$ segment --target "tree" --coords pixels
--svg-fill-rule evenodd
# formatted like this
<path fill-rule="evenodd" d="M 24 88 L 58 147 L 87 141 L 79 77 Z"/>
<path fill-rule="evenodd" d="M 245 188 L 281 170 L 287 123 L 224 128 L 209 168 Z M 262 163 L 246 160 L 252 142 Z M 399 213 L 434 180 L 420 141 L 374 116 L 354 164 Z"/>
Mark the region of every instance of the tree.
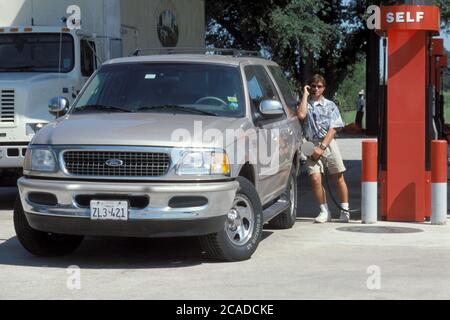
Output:
<path fill-rule="evenodd" d="M 226 0 L 218 1 L 206 0 L 207 26 L 207 43 L 216 47 L 234 48 L 258 51 L 277 62 L 292 79 L 297 87 L 303 86 L 312 73 L 319 72 L 324 74 L 328 81 L 328 95 L 334 95 L 338 85 L 348 76 L 352 74 L 356 63 L 365 57 L 366 40 L 369 32 L 374 32 L 367 29 L 365 23 L 367 7 L 373 4 L 394 4 L 400 1 L 386 0 L 382 1 L 358 0 L 345 1 L 341 0 L 328 0 L 324 1 L 310 0 L 261 0 L 257 2 L 242 0 Z M 442 22 L 444 27 L 449 26 L 450 12 L 450 0 L 434 0 L 442 9 Z"/>
<path fill-rule="evenodd" d="M 336 71 L 335 58 L 340 57 L 338 45 L 342 39 L 341 27 L 342 9 L 341 1 L 290 1 L 285 7 L 277 6 L 270 15 L 270 23 L 269 27 L 271 36 L 268 42 L 272 59 L 278 62 L 294 79 L 298 86 L 304 85 L 311 75 L 318 72 L 326 75 L 328 82 L 328 92 L 334 92 Z M 324 64 L 325 56 L 329 58 L 329 64 Z M 327 69 L 331 65 L 333 70 Z"/>
<path fill-rule="evenodd" d="M 333 98 L 335 102 L 338 106 L 342 112 L 352 111 L 356 110 L 356 102 L 359 92 L 363 89 L 365 89 L 366 62 L 363 58 L 355 64 L 355 68 L 353 73 L 348 75 L 339 85 L 338 89 L 335 96 Z"/>
<path fill-rule="evenodd" d="M 442 28 L 448 30 L 450 26 L 450 0 L 435 0 L 434 3 L 440 7 L 441 11 L 441 22 Z"/>
<path fill-rule="evenodd" d="M 207 23 L 207 43 L 216 47 L 232 47 L 249 50 L 261 51 L 268 57 L 279 63 L 292 78 L 297 86 L 303 85 L 313 72 L 325 73 L 330 84 L 330 90 L 334 92 L 335 84 L 339 79 L 336 75 L 341 74 L 342 68 L 347 69 L 347 63 L 340 60 L 344 56 L 340 53 L 345 49 L 347 53 L 344 59 L 353 61 L 358 51 L 350 50 L 344 43 L 342 35 L 345 35 L 342 21 L 344 12 L 342 1 L 290 0 L 264 0 L 257 2 L 252 2 L 241 0 L 226 0 L 221 2 L 211 1 L 206 1 Z"/>

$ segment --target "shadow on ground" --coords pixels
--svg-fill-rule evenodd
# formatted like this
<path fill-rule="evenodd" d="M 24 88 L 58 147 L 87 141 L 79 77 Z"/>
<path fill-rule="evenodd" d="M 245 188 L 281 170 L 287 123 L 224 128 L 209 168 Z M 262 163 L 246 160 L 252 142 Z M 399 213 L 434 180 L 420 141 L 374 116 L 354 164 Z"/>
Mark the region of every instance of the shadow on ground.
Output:
<path fill-rule="evenodd" d="M 217 263 L 217 261 L 209 259 L 201 249 L 197 238 L 174 238 L 154 239 L 99 237 L 90 237 L 85 239 L 80 247 L 72 254 L 64 257 L 46 258 L 36 257 L 28 253 L 21 245 L 16 237 L 13 237 L 0 244 L 0 265 L 37 267 L 64 268 L 73 265 L 86 269 L 121 269 L 132 268 L 136 269 L 145 268 L 180 268 L 198 265 L 205 263 Z M 263 240 L 269 237 L 273 232 L 264 230 L 263 235 Z"/>
<path fill-rule="evenodd" d="M 315 218 L 319 212 L 319 207 L 316 202 L 313 193 L 312 194 L 309 178 L 304 167 L 302 168 L 300 176 L 298 178 L 298 190 L 299 194 L 298 199 L 298 203 L 297 218 Z M 357 209 L 361 207 L 361 160 L 350 160 L 346 161 L 343 161 L 348 171 L 344 174 L 349 191 L 350 203 L 350 209 Z M 327 201 L 332 214 L 333 219 L 339 219 L 339 210 L 333 203 L 326 187 L 327 194 Z M 336 192 L 335 185 L 330 180 L 330 185 L 335 199 L 339 202 L 339 199 Z M 360 220 L 362 215 L 358 212 L 351 214 L 351 220 Z M 324 186 L 326 186 L 325 181 L 324 182 Z"/>

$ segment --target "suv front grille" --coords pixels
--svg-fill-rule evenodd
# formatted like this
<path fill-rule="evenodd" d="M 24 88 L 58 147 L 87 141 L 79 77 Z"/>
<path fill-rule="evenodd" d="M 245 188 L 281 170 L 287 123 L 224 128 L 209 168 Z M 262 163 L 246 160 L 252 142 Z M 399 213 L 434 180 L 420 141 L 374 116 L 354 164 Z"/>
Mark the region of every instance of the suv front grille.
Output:
<path fill-rule="evenodd" d="M 4 90 L 0 90 L 0 124 L 10 123 L 14 123 L 15 119 L 15 90 L 11 90 L 3 89 Z"/>
<path fill-rule="evenodd" d="M 66 169 L 70 174 L 79 176 L 134 177 L 150 177 L 161 176 L 167 173 L 170 163 L 170 158 L 168 154 L 155 152 L 128 152 L 106 151 L 67 151 L 63 153 L 64 164 Z M 109 160 L 121 160 L 114 162 L 124 163 L 119 166 L 110 166 L 105 163 Z"/>

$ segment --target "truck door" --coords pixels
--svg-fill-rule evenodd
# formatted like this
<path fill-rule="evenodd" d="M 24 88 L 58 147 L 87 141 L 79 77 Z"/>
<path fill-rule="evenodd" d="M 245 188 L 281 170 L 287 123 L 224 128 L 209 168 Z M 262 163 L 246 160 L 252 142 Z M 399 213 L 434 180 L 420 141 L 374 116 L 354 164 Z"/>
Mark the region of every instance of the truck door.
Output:
<path fill-rule="evenodd" d="M 87 39 L 82 39 L 80 42 L 81 71 L 82 81 L 81 85 L 82 87 L 97 68 L 96 53 L 96 49 L 95 42 Z M 76 89 L 80 90 L 81 88 Z"/>
<path fill-rule="evenodd" d="M 258 142 L 257 169 L 259 184 L 258 190 L 264 203 L 273 199 L 282 193 L 286 187 L 289 174 L 290 164 L 290 153 L 286 152 L 289 147 L 289 131 L 286 113 L 280 116 L 267 118 L 259 110 L 259 106 L 262 100 L 271 99 L 281 101 L 273 83 L 264 67 L 260 65 L 248 65 L 244 67 L 248 90 L 253 121 L 257 131 Z M 270 163 L 267 162 L 270 157 Z"/>

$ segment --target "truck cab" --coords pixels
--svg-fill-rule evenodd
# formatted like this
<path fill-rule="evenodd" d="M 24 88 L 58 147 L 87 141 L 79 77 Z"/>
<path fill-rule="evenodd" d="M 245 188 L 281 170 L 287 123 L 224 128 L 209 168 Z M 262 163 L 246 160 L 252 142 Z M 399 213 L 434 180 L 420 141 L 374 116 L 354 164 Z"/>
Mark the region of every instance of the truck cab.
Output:
<path fill-rule="evenodd" d="M 20 172 L 27 146 L 36 133 L 54 118 L 47 109 L 49 99 L 55 96 L 65 97 L 72 103 L 84 84 L 97 67 L 98 59 L 96 52 L 96 43 L 93 36 L 83 32 L 62 27 L 28 27 L 0 27 L 0 174 Z"/>

